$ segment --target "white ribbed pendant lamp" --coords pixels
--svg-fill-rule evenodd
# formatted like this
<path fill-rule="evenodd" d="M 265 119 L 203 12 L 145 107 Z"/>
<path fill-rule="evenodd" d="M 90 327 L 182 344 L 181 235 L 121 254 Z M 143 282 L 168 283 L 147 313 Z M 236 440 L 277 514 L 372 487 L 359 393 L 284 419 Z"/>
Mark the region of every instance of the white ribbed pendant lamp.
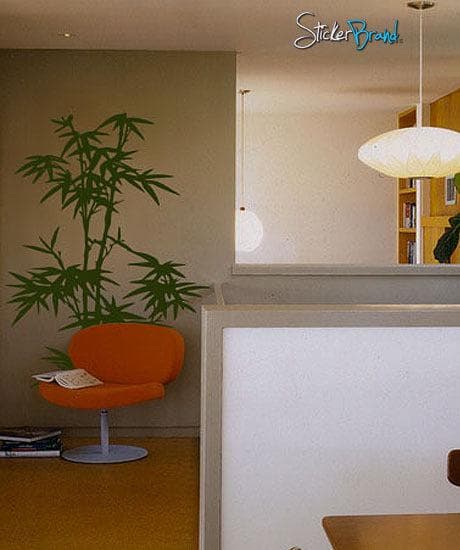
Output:
<path fill-rule="evenodd" d="M 460 172 L 460 133 L 452 130 L 433 127 L 423 127 L 422 122 L 423 88 L 423 10 L 434 7 L 434 2 L 422 1 L 408 2 L 408 7 L 419 10 L 420 20 L 420 30 L 419 85 L 419 102 L 417 106 L 417 127 L 394 130 L 380 135 L 366 142 L 358 151 L 358 158 L 364 163 L 374 169 L 386 175 L 397 178 L 443 177 Z"/>

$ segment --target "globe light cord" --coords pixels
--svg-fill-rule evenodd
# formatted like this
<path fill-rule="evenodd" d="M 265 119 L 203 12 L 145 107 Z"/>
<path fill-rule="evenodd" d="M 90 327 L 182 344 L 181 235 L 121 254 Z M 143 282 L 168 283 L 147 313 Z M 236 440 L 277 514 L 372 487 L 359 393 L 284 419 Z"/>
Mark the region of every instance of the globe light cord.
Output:
<path fill-rule="evenodd" d="M 264 233 L 263 225 L 257 215 L 246 207 L 246 183 L 245 179 L 246 159 L 246 126 L 245 111 L 246 107 L 245 100 L 245 96 L 252 90 L 244 89 L 239 90 L 240 98 L 240 115 L 239 120 L 240 124 L 239 133 L 239 142 L 238 189 L 235 230 L 236 228 L 236 249 L 237 253 L 252 253 L 259 247 L 263 239 Z"/>
<path fill-rule="evenodd" d="M 239 208 L 242 212 L 246 209 L 245 198 L 245 160 L 246 162 L 245 153 L 246 149 L 245 104 L 245 95 L 252 90 L 244 89 L 239 90 L 240 98 L 240 112 L 239 151 L 239 172 L 238 176 L 239 184 Z"/>

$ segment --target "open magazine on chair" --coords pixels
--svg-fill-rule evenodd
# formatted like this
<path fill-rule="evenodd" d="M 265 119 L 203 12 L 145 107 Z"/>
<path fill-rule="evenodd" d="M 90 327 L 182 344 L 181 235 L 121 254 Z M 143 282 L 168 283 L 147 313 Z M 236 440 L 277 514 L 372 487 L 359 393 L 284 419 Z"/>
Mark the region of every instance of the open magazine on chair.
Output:
<path fill-rule="evenodd" d="M 68 370 L 63 370 L 37 374 L 36 374 L 31 377 L 41 382 L 52 383 L 54 382 L 63 387 L 69 389 L 79 389 L 87 387 L 100 385 L 104 383 L 83 369 L 72 369 Z"/>

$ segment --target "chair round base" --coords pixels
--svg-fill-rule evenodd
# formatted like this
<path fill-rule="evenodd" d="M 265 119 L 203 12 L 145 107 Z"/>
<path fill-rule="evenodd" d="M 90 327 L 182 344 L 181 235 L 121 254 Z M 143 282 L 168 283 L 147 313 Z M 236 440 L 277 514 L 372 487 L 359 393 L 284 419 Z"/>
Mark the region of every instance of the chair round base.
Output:
<path fill-rule="evenodd" d="M 145 448 L 125 445 L 109 445 L 109 450 L 108 454 L 103 454 L 102 449 L 100 445 L 87 445 L 68 450 L 62 453 L 61 457 L 66 460 L 78 463 L 103 464 L 110 463 L 120 463 L 138 460 L 147 456 L 148 452 Z"/>

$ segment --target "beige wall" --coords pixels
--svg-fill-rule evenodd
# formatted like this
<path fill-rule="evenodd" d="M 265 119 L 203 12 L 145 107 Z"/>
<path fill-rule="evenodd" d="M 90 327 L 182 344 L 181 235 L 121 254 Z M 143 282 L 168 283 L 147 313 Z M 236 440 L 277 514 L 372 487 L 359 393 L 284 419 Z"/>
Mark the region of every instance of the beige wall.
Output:
<path fill-rule="evenodd" d="M 303 110 L 289 112 L 282 99 L 286 94 L 288 85 L 280 82 L 278 98 L 274 92 L 269 103 L 264 96 L 261 100 L 257 90 L 246 95 L 245 138 L 245 176 L 246 206 L 257 214 L 263 225 L 264 235 L 259 247 L 251 252 L 238 251 L 237 263 L 286 264 L 352 264 L 385 265 L 396 263 L 396 185 L 394 180 L 380 177 L 378 173 L 363 165 L 357 158 L 358 148 L 371 137 L 392 129 L 394 112 L 363 110 L 355 107 L 339 110 L 310 110 L 307 92 Z"/>
<path fill-rule="evenodd" d="M 460 295 L 460 277 L 269 277 L 229 277 L 233 260 L 235 64 L 233 55 L 217 53 L 75 52 L 4 52 L 0 56 L 2 83 L 0 90 L 1 294 L 1 329 L 0 424 L 43 423 L 72 426 L 97 424 L 94 413 L 68 411 L 46 404 L 30 386 L 29 374 L 48 368 L 40 359 L 46 345 L 65 346 L 70 333 L 57 333 L 60 322 L 47 315 L 38 317 L 34 314 L 12 329 L 12 309 L 5 303 L 11 292 L 5 288 L 8 270 L 26 270 L 39 259 L 20 246 L 34 240 L 37 234 L 48 235 L 56 225 L 61 225 L 67 244 L 65 252 L 68 258 L 79 259 L 80 230 L 51 203 L 39 206 L 41 191 L 13 174 L 25 155 L 52 151 L 57 144 L 51 134 L 50 118 L 73 111 L 83 128 L 116 111 L 124 110 L 156 119 L 157 124 L 147 130 L 147 139 L 138 158 L 143 163 L 173 174 L 180 197 L 166 197 L 162 208 L 156 208 L 137 194 L 129 194 L 123 206 L 123 222 L 127 239 L 164 259 L 173 258 L 187 262 L 186 274 L 200 282 L 229 281 L 223 292 L 230 303 L 266 302 L 295 303 L 457 303 Z M 112 421 L 119 426 L 158 427 L 197 426 L 199 422 L 200 340 L 199 315 L 184 314 L 175 325 L 186 335 L 187 361 L 182 375 L 168 390 L 166 399 L 114 412 Z M 112 267 L 123 269 L 127 258 L 119 256 Z M 127 280 L 128 274 L 119 271 L 118 280 Z"/>
<path fill-rule="evenodd" d="M 138 163 L 175 176 L 172 182 L 181 196 L 163 195 L 164 201 L 160 209 L 140 193 L 127 193 L 118 221 L 122 225 L 128 242 L 163 259 L 175 259 L 188 264 L 184 271 L 193 280 L 206 283 L 224 279 L 229 271 L 233 252 L 233 215 L 234 191 L 234 118 L 235 56 L 231 53 L 26 51 L 3 51 L 0 55 L 2 82 L 0 89 L 1 122 L 0 127 L 1 173 L 1 284 L 2 298 L 1 331 L 2 344 L 1 367 L 0 425 L 23 424 L 95 425 L 95 413 L 60 409 L 44 402 L 30 386 L 30 374 L 49 368 L 40 358 L 45 354 L 44 345 L 64 347 L 71 333 L 56 331 L 65 319 L 56 320 L 50 315 L 32 313 L 12 329 L 13 309 L 5 303 L 11 292 L 5 288 L 10 270 L 22 272 L 42 260 L 20 245 L 34 242 L 39 234 L 48 236 L 58 224 L 62 229 L 63 251 L 68 260 L 78 261 L 81 247 L 80 228 L 52 201 L 39 206 L 42 190 L 13 173 L 27 155 L 57 151 L 58 144 L 49 119 L 73 112 L 77 125 L 91 127 L 117 111 L 154 119 L 155 125 L 146 129 L 146 143 L 139 146 Z M 199 315 L 185 313 L 174 325 L 185 334 L 187 355 L 183 374 L 168 388 L 166 400 L 131 407 L 113 413 L 113 423 L 122 426 L 198 426 L 199 419 Z M 118 280 L 126 282 L 130 277 L 125 268 L 128 258 L 120 253 L 112 264 Z"/>

